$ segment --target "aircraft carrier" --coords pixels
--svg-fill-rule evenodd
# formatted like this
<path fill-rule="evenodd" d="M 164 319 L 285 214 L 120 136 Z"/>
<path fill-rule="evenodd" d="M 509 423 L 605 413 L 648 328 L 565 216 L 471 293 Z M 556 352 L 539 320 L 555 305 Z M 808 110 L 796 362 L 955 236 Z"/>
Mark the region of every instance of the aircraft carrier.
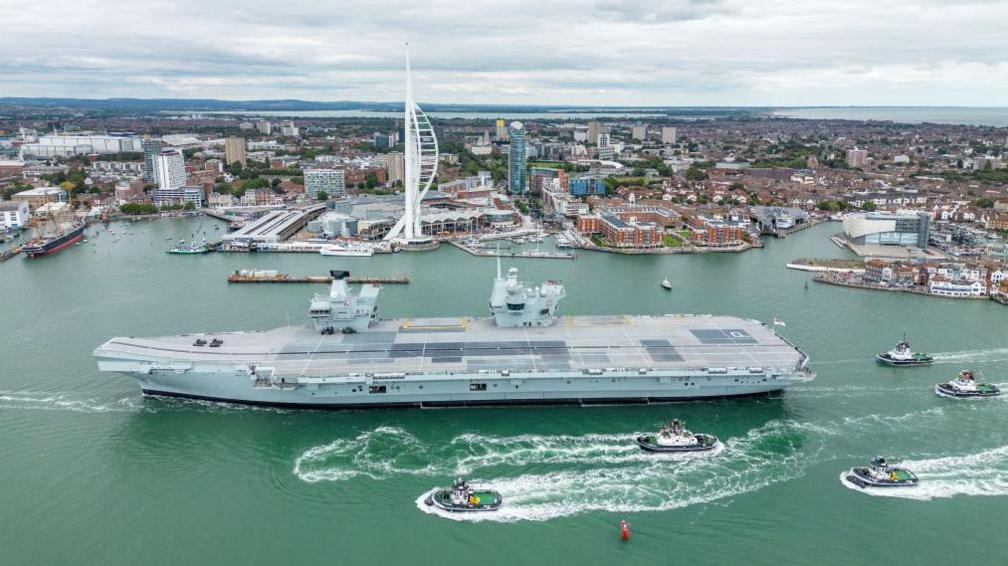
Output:
<path fill-rule="evenodd" d="M 521 280 L 515 267 L 502 276 L 499 265 L 490 300 L 490 317 L 382 319 L 378 316 L 378 286 L 364 285 L 355 293 L 347 284 L 348 272 L 334 272 L 329 294 L 318 294 L 310 301 L 309 324 L 264 331 L 205 333 L 149 338 L 115 337 L 93 351 L 101 371 L 123 373 L 138 380 L 144 394 L 266 405 L 331 408 L 569 403 L 639 403 L 761 394 L 814 379 L 806 354 L 759 321 L 727 316 L 669 314 L 658 316 L 559 316 L 556 309 L 566 290 L 559 280 L 535 285 Z"/>

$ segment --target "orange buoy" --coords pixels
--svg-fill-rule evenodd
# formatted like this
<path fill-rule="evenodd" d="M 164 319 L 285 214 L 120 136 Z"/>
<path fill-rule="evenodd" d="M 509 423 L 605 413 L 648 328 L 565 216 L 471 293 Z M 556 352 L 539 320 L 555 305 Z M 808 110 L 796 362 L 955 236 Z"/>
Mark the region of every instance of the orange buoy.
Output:
<path fill-rule="evenodd" d="M 620 525 L 620 536 L 622 541 L 628 541 L 630 537 L 630 530 L 628 524 L 626 520 L 621 520 Z"/>

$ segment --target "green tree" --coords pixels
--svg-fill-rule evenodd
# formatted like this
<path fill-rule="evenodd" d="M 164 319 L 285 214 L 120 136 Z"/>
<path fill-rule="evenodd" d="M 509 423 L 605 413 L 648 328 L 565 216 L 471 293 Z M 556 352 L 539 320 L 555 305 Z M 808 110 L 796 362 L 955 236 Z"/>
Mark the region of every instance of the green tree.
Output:
<path fill-rule="evenodd" d="M 325 201 L 328 200 L 329 196 L 327 192 L 323 191 L 319 191 L 317 194 L 317 200 L 321 201 Z"/>
<path fill-rule="evenodd" d="M 874 212 L 877 208 L 877 207 L 874 201 L 867 201 L 862 205 L 861 209 L 867 212 Z"/>
<path fill-rule="evenodd" d="M 690 165 L 685 175 L 685 178 L 690 181 L 702 181 L 707 179 L 707 173 L 700 167 L 695 163 Z"/>
<path fill-rule="evenodd" d="M 982 208 L 986 209 L 993 208 L 995 202 L 989 197 L 981 197 L 972 203 L 978 208 Z"/>

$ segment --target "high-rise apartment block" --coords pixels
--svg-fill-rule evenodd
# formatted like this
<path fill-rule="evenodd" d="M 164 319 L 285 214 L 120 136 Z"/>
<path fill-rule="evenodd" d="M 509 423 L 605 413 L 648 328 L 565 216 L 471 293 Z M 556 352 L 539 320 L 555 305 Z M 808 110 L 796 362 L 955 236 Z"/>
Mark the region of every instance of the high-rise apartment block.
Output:
<path fill-rule="evenodd" d="M 157 184 L 156 169 L 156 157 L 160 154 L 162 147 L 162 143 L 160 139 L 151 139 L 150 138 L 142 140 L 142 148 L 144 155 L 144 181 L 149 184 Z"/>
<path fill-rule="evenodd" d="M 312 197 L 317 198 L 320 192 L 324 192 L 331 198 L 343 198 L 347 196 L 345 180 L 345 171 L 341 169 L 308 169 L 304 171 L 305 192 Z"/>
<path fill-rule="evenodd" d="M 865 166 L 868 161 L 868 150 L 855 148 L 846 151 L 846 161 L 849 166 L 853 168 L 857 168 Z"/>
<path fill-rule="evenodd" d="M 527 189 L 527 174 L 526 165 L 527 159 L 525 137 L 525 129 L 522 123 L 515 121 L 510 124 L 509 131 L 510 146 L 509 149 L 509 162 L 508 169 L 509 173 L 508 186 L 509 193 L 514 194 L 524 194 Z"/>
<path fill-rule="evenodd" d="M 187 180 L 184 157 L 182 151 L 176 148 L 162 149 L 159 154 L 155 157 L 155 181 L 159 188 L 164 189 L 173 189 L 181 187 L 185 185 Z"/>
<path fill-rule="evenodd" d="M 247 164 L 246 155 L 246 142 L 245 138 L 233 136 L 225 139 L 225 162 L 228 166 L 237 162 L 244 166 Z"/>

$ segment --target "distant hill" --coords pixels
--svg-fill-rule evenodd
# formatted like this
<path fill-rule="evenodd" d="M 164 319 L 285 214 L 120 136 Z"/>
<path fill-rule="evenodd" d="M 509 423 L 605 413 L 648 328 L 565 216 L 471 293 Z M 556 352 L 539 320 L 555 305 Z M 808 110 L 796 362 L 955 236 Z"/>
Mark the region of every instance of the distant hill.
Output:
<path fill-rule="evenodd" d="M 170 111 L 290 111 L 345 110 L 398 111 L 402 109 L 402 102 L 380 102 L 346 101 L 327 102 L 294 100 L 250 100 L 240 101 L 209 99 L 180 99 L 172 98 L 156 99 L 122 98 L 96 99 L 72 98 L 0 97 L 0 106 L 73 109 L 85 111 L 133 110 L 147 112 Z M 700 116 L 705 115 L 733 113 L 747 114 L 762 110 L 754 108 L 710 107 L 631 107 L 581 106 L 515 105 L 423 103 L 423 108 L 429 112 L 492 112 L 505 110 L 511 113 L 520 112 L 598 112 L 687 114 Z"/>

